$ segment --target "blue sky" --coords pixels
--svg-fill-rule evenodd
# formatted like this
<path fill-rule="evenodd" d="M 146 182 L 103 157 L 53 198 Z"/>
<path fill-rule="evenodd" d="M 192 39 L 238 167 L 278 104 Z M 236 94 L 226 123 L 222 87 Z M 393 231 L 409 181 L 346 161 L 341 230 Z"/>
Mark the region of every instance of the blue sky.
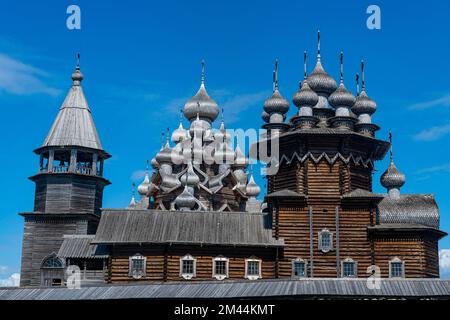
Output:
<path fill-rule="evenodd" d="M 120 1 L 42 1 L 35 2 L 15 1 L 1 4 L 0 17 L 0 142 L 2 146 L 0 164 L 3 169 L 0 181 L 0 280 L 20 270 L 20 261 L 23 220 L 16 213 L 33 209 L 34 184 L 26 178 L 37 172 L 38 159 L 31 151 L 41 144 L 71 83 L 70 76 L 75 64 L 75 54 L 81 51 L 81 67 L 85 77 L 83 86 L 105 149 L 114 156 L 105 165 L 105 175 L 114 183 L 105 190 L 104 207 L 125 207 L 129 201 L 131 180 L 160 147 L 160 132 L 169 126 L 173 129 L 178 125 L 178 110 L 199 87 L 201 58 L 206 59 L 206 83 L 209 94 L 225 108 L 225 119 L 229 127 L 248 128 L 259 127 L 263 101 L 270 93 L 274 58 L 280 59 L 280 90 L 289 99 L 295 91 L 302 76 L 302 55 L 304 50 L 315 54 L 317 28 L 322 32 L 322 60 L 327 71 L 337 79 L 339 71 L 339 52 L 343 49 L 345 56 L 345 76 L 347 87 L 354 90 L 354 75 L 359 69 L 359 59 L 365 58 L 367 92 L 379 105 L 373 121 L 381 126 L 378 137 L 387 138 L 389 129 L 393 130 L 396 165 L 407 175 L 407 182 L 401 191 L 405 193 L 435 193 L 441 212 L 441 228 L 448 232 L 450 228 L 450 200 L 447 195 L 450 182 L 450 89 L 448 77 L 450 66 L 446 57 L 450 56 L 448 14 L 450 7 L 448 2 L 431 0 L 426 2 L 396 1 L 270 1 Z M 72 3 L 81 7 L 81 30 L 66 29 L 66 9 Z M 366 29 L 366 9 L 372 3 L 381 7 L 381 30 Z M 376 164 L 374 190 L 380 193 L 379 174 L 388 166 L 386 159 Z M 440 241 L 440 249 L 450 248 L 450 237 Z M 289 116 L 295 112 L 292 104 Z M 308 70 L 314 65 L 311 58 Z"/>

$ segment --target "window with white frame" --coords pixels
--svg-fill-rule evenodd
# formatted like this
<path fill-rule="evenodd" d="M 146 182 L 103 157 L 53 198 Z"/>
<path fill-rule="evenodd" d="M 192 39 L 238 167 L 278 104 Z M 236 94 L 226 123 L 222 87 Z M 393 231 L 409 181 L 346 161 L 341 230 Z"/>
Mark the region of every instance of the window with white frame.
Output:
<path fill-rule="evenodd" d="M 357 262 L 350 258 L 348 258 L 341 262 L 341 273 L 342 277 L 356 277 L 357 275 Z"/>
<path fill-rule="evenodd" d="M 259 259 L 251 258 L 245 260 L 245 277 L 250 280 L 255 280 L 261 278 L 261 260 Z"/>
<path fill-rule="evenodd" d="M 295 277 L 299 278 L 300 277 L 306 277 L 307 275 L 307 261 L 299 258 L 296 259 L 292 260 L 292 276 Z"/>
<path fill-rule="evenodd" d="M 403 278 L 405 275 L 404 265 L 404 261 L 401 260 L 397 257 L 396 257 L 390 261 L 389 264 L 389 277 L 394 278 Z"/>
<path fill-rule="evenodd" d="M 145 276 L 146 274 L 146 257 L 142 256 L 142 255 L 138 253 L 133 256 L 129 258 L 129 276 L 134 278 L 135 279 L 139 279 Z"/>
<path fill-rule="evenodd" d="M 227 258 L 219 256 L 213 259 L 213 277 L 219 280 L 222 280 L 228 277 L 228 267 L 229 261 Z"/>
<path fill-rule="evenodd" d="M 180 276 L 185 279 L 189 280 L 196 276 L 196 259 L 190 255 L 188 254 L 186 255 L 180 259 Z"/>
<path fill-rule="evenodd" d="M 318 233 L 318 249 L 325 253 L 331 251 L 333 248 L 333 233 L 331 232 L 327 229 L 324 229 Z"/>

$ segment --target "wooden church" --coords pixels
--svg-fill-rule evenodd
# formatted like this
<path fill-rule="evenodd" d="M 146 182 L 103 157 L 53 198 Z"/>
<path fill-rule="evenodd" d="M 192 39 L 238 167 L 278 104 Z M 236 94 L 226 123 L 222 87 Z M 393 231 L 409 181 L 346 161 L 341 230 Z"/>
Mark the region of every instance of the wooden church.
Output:
<path fill-rule="evenodd" d="M 364 278 L 374 274 L 387 278 L 439 278 L 438 241 L 447 234 L 439 229 L 439 210 L 432 194 L 402 194 L 405 177 L 394 165 L 392 142 L 376 138 L 377 125 L 371 121 L 378 105 L 367 94 L 362 63 L 361 86 L 354 95 L 344 85 L 342 52 L 340 84 L 326 73 L 321 60 L 319 36 L 316 64 L 311 73 L 307 73 L 305 52 L 304 78 L 292 99 L 299 111 L 289 120 L 286 116 L 291 104 L 280 94 L 277 61 L 274 70 L 273 93 L 264 103 L 262 116 L 265 133 L 252 147 L 251 154 L 277 146 L 278 152 L 260 160 L 266 166 L 267 192 L 262 200 L 257 199 L 261 190 L 255 182 L 248 158 L 239 147 L 232 147 L 233 138 L 222 119 L 217 130 L 213 126 L 220 113 L 219 105 L 207 94 L 203 62 L 200 89 L 183 107 L 178 128 L 164 138 L 160 150 L 147 165 L 145 178 L 137 189 L 140 199 L 133 196 L 128 208 L 110 209 L 102 207 L 103 189 L 111 183 L 104 177 L 104 163 L 110 156 L 103 148 L 81 85 L 83 78 L 78 62 L 72 77 L 73 83 L 43 144 L 34 152 L 40 157 L 39 170 L 31 179 L 36 185 L 34 211 L 21 213 L 25 220 L 22 256 L 21 286 L 65 286 L 69 276 L 76 272 L 83 284 L 211 280 L 209 281 L 316 278 Z M 390 163 L 380 182 L 387 190 L 386 194 L 372 193 L 374 163 L 390 152 Z M 189 127 L 182 126 L 187 120 Z"/>

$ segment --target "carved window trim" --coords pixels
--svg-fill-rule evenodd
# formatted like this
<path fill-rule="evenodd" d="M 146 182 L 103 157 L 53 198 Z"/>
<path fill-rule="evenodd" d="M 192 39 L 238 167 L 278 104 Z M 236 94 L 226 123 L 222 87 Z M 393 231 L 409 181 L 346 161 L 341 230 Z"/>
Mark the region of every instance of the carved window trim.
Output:
<path fill-rule="evenodd" d="M 295 258 L 297 259 L 292 259 L 292 277 L 295 278 L 303 278 L 307 277 L 307 260 L 299 258 Z M 295 272 L 296 271 L 295 267 L 297 263 L 302 263 L 303 265 L 303 275 L 296 275 Z"/>
<path fill-rule="evenodd" d="M 325 228 L 318 232 L 318 247 L 324 254 L 333 250 L 333 232 L 332 232 Z M 324 245 L 324 238 L 327 236 L 329 236 L 329 243 L 328 243 Z"/>
<path fill-rule="evenodd" d="M 392 278 L 404 278 L 405 276 L 405 262 L 397 257 L 395 257 L 389 261 L 389 277 Z M 401 275 L 394 275 L 393 272 L 393 267 L 394 265 L 398 265 L 400 264 L 401 266 Z"/>
<path fill-rule="evenodd" d="M 346 258 L 345 260 L 341 261 L 341 277 L 348 278 L 356 278 L 358 274 L 358 262 L 350 258 Z M 347 266 L 348 264 L 352 264 L 353 266 L 353 274 L 347 274 L 345 268 L 346 264 Z"/>
<path fill-rule="evenodd" d="M 184 257 L 180 258 L 180 277 L 184 278 L 185 280 L 189 280 L 195 277 L 196 277 L 196 258 L 189 254 L 186 254 Z M 184 263 L 188 261 L 192 261 L 192 272 L 186 272 L 184 267 Z"/>
<path fill-rule="evenodd" d="M 217 279 L 218 280 L 224 280 L 224 279 L 229 277 L 229 259 L 225 257 L 221 256 L 219 256 L 214 258 L 213 259 L 213 270 L 212 268 L 213 277 Z M 225 264 L 225 273 L 221 274 L 216 272 L 217 271 L 216 268 L 217 262 L 224 262 Z"/>
<path fill-rule="evenodd" d="M 146 266 L 147 258 L 141 254 L 140 253 L 136 253 L 136 254 L 130 257 L 129 258 L 129 277 L 131 277 L 135 279 L 140 279 L 146 276 Z"/>
<path fill-rule="evenodd" d="M 251 280 L 256 280 L 262 278 L 262 261 L 261 259 L 253 258 L 247 258 L 249 259 L 245 259 L 245 278 Z M 252 272 L 249 272 L 249 267 L 254 265 L 254 263 L 258 263 L 257 268 L 258 273 L 257 274 L 253 273 L 254 269 L 255 268 L 252 268 Z"/>

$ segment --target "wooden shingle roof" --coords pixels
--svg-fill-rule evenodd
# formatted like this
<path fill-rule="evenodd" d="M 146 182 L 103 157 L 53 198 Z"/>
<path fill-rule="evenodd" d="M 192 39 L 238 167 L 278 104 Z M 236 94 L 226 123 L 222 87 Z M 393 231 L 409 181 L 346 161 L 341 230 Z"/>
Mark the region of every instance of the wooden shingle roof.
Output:
<path fill-rule="evenodd" d="M 103 150 L 92 116 L 90 109 L 81 86 L 80 81 L 74 81 L 62 105 L 44 142 L 40 148 L 55 146 L 77 146 L 101 150 Z"/>
<path fill-rule="evenodd" d="M 94 239 L 95 235 L 65 235 L 63 242 L 59 250 L 57 255 L 62 258 L 89 258 L 93 259 L 104 258 L 108 258 L 109 256 L 106 247 L 101 245 L 91 244 L 92 240 Z"/>
<path fill-rule="evenodd" d="M 284 241 L 273 238 L 271 229 L 265 225 L 265 215 L 258 213 L 236 212 L 171 211 L 112 209 L 107 209 L 103 211 L 93 244 L 101 244 L 161 243 L 221 245 L 230 246 L 238 245 L 243 246 L 252 246 L 275 247 L 284 246 Z"/>
<path fill-rule="evenodd" d="M 418 224 L 438 229 L 440 217 L 439 210 L 433 195 L 425 194 L 401 194 L 399 199 L 392 198 L 386 195 L 383 200 L 378 205 L 378 219 L 380 224 Z"/>

